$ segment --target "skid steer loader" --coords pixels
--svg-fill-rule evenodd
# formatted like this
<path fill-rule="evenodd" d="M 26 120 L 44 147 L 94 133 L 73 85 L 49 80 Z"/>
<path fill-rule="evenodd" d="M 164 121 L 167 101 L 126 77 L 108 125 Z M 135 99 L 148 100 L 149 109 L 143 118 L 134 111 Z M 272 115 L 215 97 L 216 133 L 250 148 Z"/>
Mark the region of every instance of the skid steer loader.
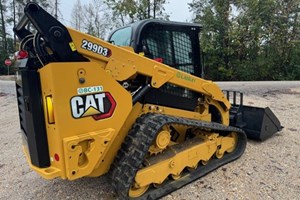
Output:
<path fill-rule="evenodd" d="M 240 157 L 246 148 L 247 136 L 262 141 L 281 129 L 280 123 L 270 109 L 242 106 L 242 93 L 223 91 L 213 82 L 200 78 L 201 71 L 200 60 L 199 34 L 201 27 L 196 24 L 181 23 L 153 20 L 145 20 L 117 30 L 110 35 L 108 42 L 64 26 L 36 3 L 28 3 L 24 10 L 24 15 L 13 30 L 20 41 L 20 49 L 17 55 L 19 70 L 19 75 L 16 84 L 20 123 L 23 139 L 23 148 L 28 162 L 32 169 L 47 179 L 59 178 L 73 180 L 86 176 L 97 177 L 108 173 L 112 184 L 121 199 L 157 199 L 183 186 L 217 168 Z"/>

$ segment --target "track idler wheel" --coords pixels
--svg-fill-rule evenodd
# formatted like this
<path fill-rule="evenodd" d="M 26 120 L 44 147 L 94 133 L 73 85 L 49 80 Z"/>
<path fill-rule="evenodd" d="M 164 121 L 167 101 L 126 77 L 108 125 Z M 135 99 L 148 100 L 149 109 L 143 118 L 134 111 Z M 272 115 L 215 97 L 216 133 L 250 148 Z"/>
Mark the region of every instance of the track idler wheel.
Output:
<path fill-rule="evenodd" d="M 233 133 L 230 133 L 229 137 L 232 137 L 234 139 L 234 143 L 232 147 L 232 148 L 225 150 L 229 153 L 230 153 L 234 151 L 237 145 L 238 139 L 237 133 L 235 132 L 231 132 Z"/>
<path fill-rule="evenodd" d="M 203 160 L 200 161 L 203 166 L 207 165 L 208 161 L 207 159 L 207 161 Z"/>
<path fill-rule="evenodd" d="M 163 150 L 167 148 L 167 147 L 170 143 L 171 139 L 170 131 L 168 127 L 166 125 L 162 131 L 157 134 L 156 138 L 151 146 L 150 145 L 149 151 L 150 155 L 157 155 L 157 154 L 162 152 Z"/>
<path fill-rule="evenodd" d="M 171 174 L 171 176 L 173 180 L 177 180 L 181 178 L 182 176 L 182 172 L 178 174 Z"/>
<path fill-rule="evenodd" d="M 228 136 L 224 136 L 225 141 L 229 139 L 230 139 L 230 142 L 221 143 L 218 147 L 215 153 L 215 157 L 219 159 L 223 158 L 223 157 L 225 153 L 226 152 L 230 153 L 234 151 L 236 147 L 238 138 L 237 133 L 233 132 L 231 132 Z M 224 141 L 223 139 L 222 141 Z"/>
<path fill-rule="evenodd" d="M 224 156 L 224 152 L 219 151 L 219 149 L 218 149 L 215 154 L 216 158 L 220 159 Z"/>
<path fill-rule="evenodd" d="M 149 187 L 149 185 L 142 187 L 140 187 L 135 184 L 130 188 L 129 193 L 129 197 L 133 197 L 134 198 L 142 196 L 148 189 Z"/>
<path fill-rule="evenodd" d="M 159 188 L 163 186 L 166 182 L 166 180 L 169 178 L 166 178 L 163 182 L 159 183 L 153 183 L 153 187 L 155 188 Z"/>
<path fill-rule="evenodd" d="M 187 169 L 190 173 L 191 172 L 197 169 L 198 165 L 197 163 L 195 166 L 191 167 L 187 167 Z"/>

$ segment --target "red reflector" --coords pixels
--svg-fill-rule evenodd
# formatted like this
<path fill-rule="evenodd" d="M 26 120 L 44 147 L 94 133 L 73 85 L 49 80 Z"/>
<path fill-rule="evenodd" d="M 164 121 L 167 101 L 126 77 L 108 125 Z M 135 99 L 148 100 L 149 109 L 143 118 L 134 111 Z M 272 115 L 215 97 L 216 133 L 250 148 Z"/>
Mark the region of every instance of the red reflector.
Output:
<path fill-rule="evenodd" d="M 163 58 L 154 58 L 154 60 L 158 62 L 163 63 Z"/>
<path fill-rule="evenodd" d="M 58 154 L 55 154 L 54 157 L 56 161 L 60 161 L 58 160 L 60 159 Z"/>
<path fill-rule="evenodd" d="M 20 50 L 17 54 L 17 59 L 23 59 L 28 57 L 28 52 L 24 50 Z"/>

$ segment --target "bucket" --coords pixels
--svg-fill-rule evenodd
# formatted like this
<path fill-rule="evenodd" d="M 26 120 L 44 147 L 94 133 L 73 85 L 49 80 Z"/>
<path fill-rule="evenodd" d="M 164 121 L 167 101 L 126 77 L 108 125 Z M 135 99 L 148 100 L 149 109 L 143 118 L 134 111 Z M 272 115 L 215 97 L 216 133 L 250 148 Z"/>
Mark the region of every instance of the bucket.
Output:
<path fill-rule="evenodd" d="M 256 140 L 263 141 L 270 137 L 283 128 L 280 122 L 273 112 L 271 110 L 269 107 L 263 108 L 247 106 L 242 105 L 242 118 L 244 123 L 245 121 L 245 126 L 241 127 L 245 132 L 246 133 L 248 138 Z"/>

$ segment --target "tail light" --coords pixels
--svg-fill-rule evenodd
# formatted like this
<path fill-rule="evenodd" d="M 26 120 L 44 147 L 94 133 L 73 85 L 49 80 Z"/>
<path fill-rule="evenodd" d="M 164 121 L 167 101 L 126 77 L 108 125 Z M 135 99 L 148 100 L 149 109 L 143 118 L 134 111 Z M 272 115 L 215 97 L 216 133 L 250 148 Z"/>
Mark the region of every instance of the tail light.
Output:
<path fill-rule="evenodd" d="M 21 51 L 16 52 L 16 59 L 18 60 L 23 59 L 28 57 L 28 52 L 24 50 L 19 50 Z"/>

